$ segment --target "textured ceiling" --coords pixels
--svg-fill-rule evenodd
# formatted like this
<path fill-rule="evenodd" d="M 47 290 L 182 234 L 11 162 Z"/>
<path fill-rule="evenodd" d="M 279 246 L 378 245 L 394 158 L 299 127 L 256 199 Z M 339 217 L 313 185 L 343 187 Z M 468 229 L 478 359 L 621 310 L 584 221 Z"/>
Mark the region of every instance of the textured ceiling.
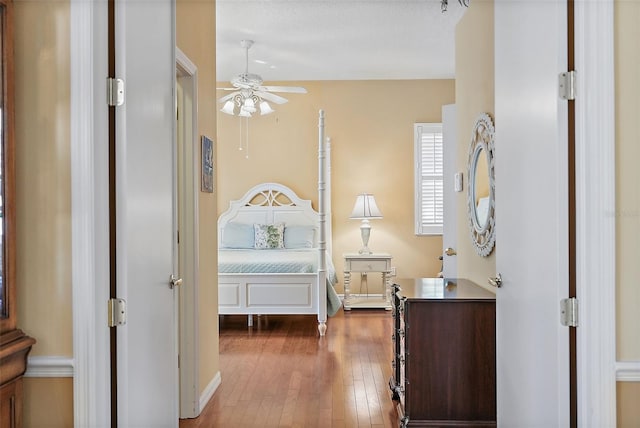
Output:
<path fill-rule="evenodd" d="M 448 12 L 441 12 L 441 0 L 217 0 L 216 23 L 217 80 L 226 81 L 245 70 L 245 54 L 239 43 L 243 38 L 256 41 L 249 51 L 249 72 L 261 75 L 265 82 L 288 80 L 350 80 L 450 78 L 454 77 L 454 51 L 455 26 L 466 9 L 455 0 L 449 0 Z"/>

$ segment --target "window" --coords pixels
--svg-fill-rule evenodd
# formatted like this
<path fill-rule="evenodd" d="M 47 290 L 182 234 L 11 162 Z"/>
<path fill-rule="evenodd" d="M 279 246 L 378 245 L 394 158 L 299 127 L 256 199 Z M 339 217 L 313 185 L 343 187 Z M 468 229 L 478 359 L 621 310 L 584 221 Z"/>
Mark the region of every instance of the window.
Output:
<path fill-rule="evenodd" d="M 441 123 L 415 123 L 414 130 L 415 148 L 414 152 L 415 160 L 415 235 L 427 235 L 442 234 L 444 214 L 443 163 L 443 135 Z"/>

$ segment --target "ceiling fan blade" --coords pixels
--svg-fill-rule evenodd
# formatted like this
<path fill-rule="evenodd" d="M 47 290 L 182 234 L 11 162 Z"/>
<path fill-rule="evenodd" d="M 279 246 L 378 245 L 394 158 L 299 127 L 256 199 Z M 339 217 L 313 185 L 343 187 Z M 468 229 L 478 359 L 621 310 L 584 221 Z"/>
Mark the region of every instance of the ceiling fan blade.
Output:
<path fill-rule="evenodd" d="M 284 86 L 260 86 L 258 89 L 262 91 L 278 92 L 297 93 L 307 93 L 306 89 L 302 87 Z"/>
<path fill-rule="evenodd" d="M 236 91 L 236 92 L 231 93 L 222 97 L 217 100 L 220 102 L 224 102 L 231 99 L 237 95 L 238 94 L 240 94 L 240 91 Z"/>
<path fill-rule="evenodd" d="M 254 91 L 254 94 L 268 101 L 275 102 L 273 103 L 279 104 L 283 104 L 287 102 L 288 102 L 288 100 L 278 95 L 267 92 L 261 91 Z"/>

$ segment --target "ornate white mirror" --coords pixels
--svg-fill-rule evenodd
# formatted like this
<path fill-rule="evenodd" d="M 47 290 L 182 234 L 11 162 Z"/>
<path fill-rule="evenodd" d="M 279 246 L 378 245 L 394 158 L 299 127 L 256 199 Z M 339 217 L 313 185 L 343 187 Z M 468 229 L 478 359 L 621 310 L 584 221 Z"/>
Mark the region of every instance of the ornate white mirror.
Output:
<path fill-rule="evenodd" d="M 469 183 L 467 191 L 468 216 L 472 242 L 479 255 L 485 257 L 492 253 L 495 242 L 495 201 L 494 194 L 495 190 L 494 173 L 494 127 L 490 116 L 483 112 L 477 119 L 473 128 L 468 161 L 468 173 Z"/>

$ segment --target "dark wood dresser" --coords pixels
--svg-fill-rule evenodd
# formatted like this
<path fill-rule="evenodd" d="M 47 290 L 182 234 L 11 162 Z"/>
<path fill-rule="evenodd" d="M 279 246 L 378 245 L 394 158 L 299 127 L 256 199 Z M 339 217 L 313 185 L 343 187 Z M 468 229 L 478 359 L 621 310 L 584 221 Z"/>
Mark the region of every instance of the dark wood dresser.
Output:
<path fill-rule="evenodd" d="M 496 427 L 496 375 L 495 294 L 468 280 L 459 279 L 422 278 L 418 279 L 398 279 L 393 289 L 394 341 L 393 376 L 390 380 L 390 389 L 398 411 L 400 427 Z"/>

